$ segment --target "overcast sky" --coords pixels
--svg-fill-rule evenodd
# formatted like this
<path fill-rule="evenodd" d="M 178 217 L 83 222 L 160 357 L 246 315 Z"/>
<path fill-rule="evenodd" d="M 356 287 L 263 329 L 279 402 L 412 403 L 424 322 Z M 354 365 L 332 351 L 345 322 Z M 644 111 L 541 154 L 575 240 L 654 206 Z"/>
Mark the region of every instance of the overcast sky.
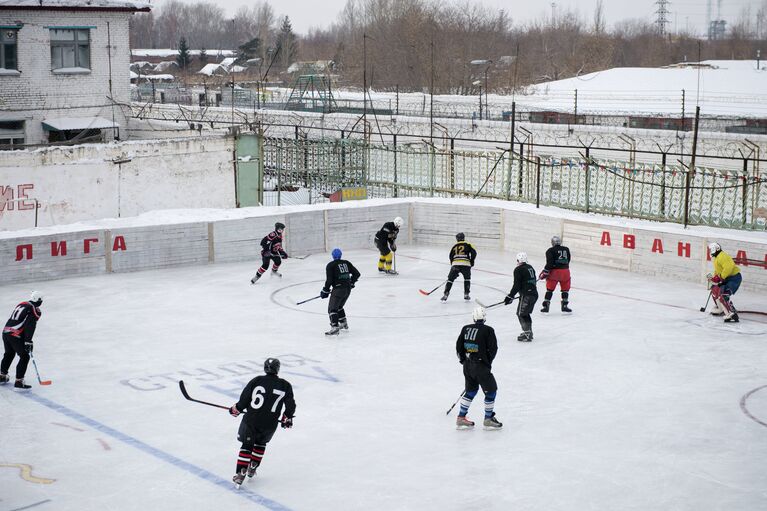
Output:
<path fill-rule="evenodd" d="M 314 27 L 326 27 L 334 21 L 347 0 L 270 0 L 271 5 L 278 16 L 290 16 L 295 32 L 304 33 Z M 683 29 L 688 25 L 690 29 L 703 33 L 705 29 L 707 10 L 707 0 L 671 0 L 668 8 L 670 12 L 670 30 Z M 498 9 L 502 8 L 509 12 L 515 25 L 546 15 L 551 15 L 552 5 L 550 0 L 471 0 L 474 2 Z M 654 0 L 604 0 L 605 15 L 609 23 L 628 18 L 641 18 L 654 21 L 657 7 Z M 744 8 L 750 6 L 754 15 L 763 0 L 721 0 L 721 17 L 731 23 L 737 19 Z M 556 0 L 554 9 L 575 9 L 585 18 L 590 20 L 597 0 Z M 233 14 L 241 5 L 253 5 L 251 0 L 206 0 L 224 7 L 227 14 Z M 713 5 L 713 15 L 716 16 L 716 7 L 719 0 L 711 0 Z M 153 4 L 161 6 L 164 0 L 153 0 Z M 196 0 L 181 0 L 191 3 Z"/>

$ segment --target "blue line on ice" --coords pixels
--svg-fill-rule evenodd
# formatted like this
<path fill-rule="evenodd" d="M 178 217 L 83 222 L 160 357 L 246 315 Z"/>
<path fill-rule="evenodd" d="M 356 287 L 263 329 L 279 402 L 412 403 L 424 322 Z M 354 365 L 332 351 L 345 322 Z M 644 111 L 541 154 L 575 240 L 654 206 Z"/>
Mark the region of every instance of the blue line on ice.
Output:
<path fill-rule="evenodd" d="M 292 511 L 288 507 L 244 488 L 236 489 L 231 481 L 220 477 L 208 471 L 160 450 L 126 434 L 114 429 L 64 406 L 31 392 L 21 394 L 47 407 L 68 417 L 114 438 L 126 444 L 211 483 L 246 499 L 263 506 L 272 511 Z"/>

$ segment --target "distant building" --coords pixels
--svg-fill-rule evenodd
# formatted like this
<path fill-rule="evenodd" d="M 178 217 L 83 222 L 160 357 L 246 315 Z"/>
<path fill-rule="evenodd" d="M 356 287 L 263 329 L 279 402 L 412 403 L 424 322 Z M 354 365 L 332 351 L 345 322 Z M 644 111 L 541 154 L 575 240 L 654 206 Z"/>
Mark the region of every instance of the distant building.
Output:
<path fill-rule="evenodd" d="M 119 105 L 130 102 L 130 82 L 129 17 L 136 12 L 149 12 L 150 3 L 142 1 L 114 0 L 1 0 L 0 6 L 0 150 L 24 145 L 71 140 L 108 140 L 119 137 L 126 120 Z"/>

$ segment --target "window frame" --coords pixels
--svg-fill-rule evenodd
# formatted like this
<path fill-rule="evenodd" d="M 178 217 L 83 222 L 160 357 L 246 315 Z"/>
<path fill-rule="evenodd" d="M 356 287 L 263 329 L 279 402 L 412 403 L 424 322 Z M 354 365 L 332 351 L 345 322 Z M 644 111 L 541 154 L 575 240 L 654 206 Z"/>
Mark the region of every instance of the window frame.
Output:
<path fill-rule="evenodd" d="M 53 71 L 72 68 L 79 69 L 91 70 L 91 46 L 92 40 L 90 27 L 48 27 L 50 31 L 51 69 Z M 54 38 L 54 31 L 65 32 L 72 32 L 72 40 Z M 73 53 L 73 65 L 69 66 L 65 64 L 64 49 L 70 49 Z M 87 66 L 80 61 L 80 51 L 81 47 L 86 47 L 87 51 Z M 56 56 L 55 54 L 58 49 L 61 53 L 59 58 L 60 62 L 58 68 L 56 65 Z M 84 33 L 88 37 L 85 40 L 81 39 Z"/>
<path fill-rule="evenodd" d="M 19 66 L 18 57 L 18 39 L 20 27 L 2 27 L 0 30 L 3 33 L 0 33 L 0 69 L 18 71 Z M 7 47 L 12 47 L 13 51 L 14 67 L 6 67 L 6 55 Z M 14 43 L 12 44 L 4 40 L 5 32 L 14 32 Z"/>

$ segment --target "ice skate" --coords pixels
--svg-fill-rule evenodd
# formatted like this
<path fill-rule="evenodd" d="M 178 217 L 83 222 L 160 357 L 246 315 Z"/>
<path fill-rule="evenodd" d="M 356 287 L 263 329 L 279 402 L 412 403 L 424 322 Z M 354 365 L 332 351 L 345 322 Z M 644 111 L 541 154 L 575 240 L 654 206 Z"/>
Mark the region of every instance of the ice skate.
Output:
<path fill-rule="evenodd" d="M 245 471 L 241 471 L 234 475 L 232 479 L 234 484 L 237 489 L 239 489 L 243 482 L 246 476 L 246 475 Z"/>
<path fill-rule="evenodd" d="M 465 293 L 464 296 L 464 300 L 470 301 L 468 300 L 472 299 L 470 298 L 470 294 L 469 293 Z"/>
<path fill-rule="evenodd" d="M 385 273 L 389 275 L 398 275 L 398 273 L 397 271 L 392 269 L 387 269 L 389 270 L 385 270 Z"/>
<path fill-rule="evenodd" d="M 254 461 L 251 461 L 247 470 L 247 477 L 250 478 L 254 477 L 256 473 L 258 466 Z"/>
<path fill-rule="evenodd" d="M 524 331 L 526 332 L 522 332 L 518 337 L 517 340 L 521 342 L 531 342 L 533 339 L 533 335 L 531 331 Z"/>
<path fill-rule="evenodd" d="M 461 416 L 459 415 L 456 420 L 456 429 L 469 429 L 474 427 L 475 423 L 467 418 L 466 416 Z"/>
<path fill-rule="evenodd" d="M 546 300 L 542 302 L 542 307 L 540 311 L 540 312 L 544 313 L 548 313 L 549 311 L 550 302 L 547 300 Z"/>
<path fill-rule="evenodd" d="M 260 279 L 261 275 L 261 274 L 258 273 L 250 280 L 251 284 L 254 284 Z"/>
<path fill-rule="evenodd" d="M 491 417 L 486 417 L 483 422 L 484 430 L 498 430 L 502 428 L 502 423 L 499 422 L 495 416 L 494 412 Z"/>
<path fill-rule="evenodd" d="M 14 388 L 25 390 L 30 389 L 32 385 L 29 385 L 25 384 L 23 379 L 16 379 L 15 381 Z"/>
<path fill-rule="evenodd" d="M 387 270 L 381 267 L 379 267 L 378 270 L 379 273 L 382 274 L 386 274 L 387 272 Z"/>
<path fill-rule="evenodd" d="M 562 302 L 561 307 L 561 311 L 565 313 L 572 313 L 572 310 L 568 307 L 568 303 L 570 302 Z"/>
<path fill-rule="evenodd" d="M 441 299 L 442 302 L 446 302 L 449 296 L 449 293 L 444 293 Z"/>
<path fill-rule="evenodd" d="M 9 382 L 9 376 L 6 374 L 0 374 L 0 384 L 5 384 Z"/>
<path fill-rule="evenodd" d="M 348 331 L 349 329 L 347 320 L 343 319 L 345 320 L 339 320 L 339 327 L 341 330 L 345 330 Z"/>
<path fill-rule="evenodd" d="M 737 313 L 731 313 L 731 314 L 725 317 L 724 322 L 727 323 L 739 323 L 739 318 Z"/>
<path fill-rule="evenodd" d="M 282 276 L 282 274 L 278 271 L 273 269 L 271 273 L 273 277 L 277 277 L 281 278 Z"/>
<path fill-rule="evenodd" d="M 714 307 L 711 311 L 710 314 L 714 316 L 723 316 L 725 313 L 723 309 L 719 307 L 719 304 L 717 304 L 715 299 L 714 303 Z"/>
<path fill-rule="evenodd" d="M 329 331 L 325 332 L 325 335 L 329 336 L 338 335 L 340 330 L 339 326 L 335 325 L 337 326 L 331 326 L 331 328 Z"/>

